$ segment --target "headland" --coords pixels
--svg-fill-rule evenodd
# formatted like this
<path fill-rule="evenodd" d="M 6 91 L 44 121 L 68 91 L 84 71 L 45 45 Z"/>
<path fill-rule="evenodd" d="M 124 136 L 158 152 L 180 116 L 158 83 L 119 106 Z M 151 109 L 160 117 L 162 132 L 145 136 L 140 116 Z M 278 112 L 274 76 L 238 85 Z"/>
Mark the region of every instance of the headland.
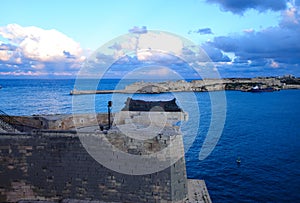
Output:
<path fill-rule="evenodd" d="M 185 80 L 172 81 L 158 82 L 144 82 L 142 81 L 134 83 L 125 87 L 125 89 L 119 90 L 71 90 L 70 95 L 91 94 L 125 93 L 133 94 L 131 93 L 144 93 L 155 94 L 159 93 L 172 92 L 199 92 L 216 91 L 231 90 L 247 92 L 274 91 L 289 89 L 300 89 L 300 78 L 297 78 L 291 75 L 286 75 L 288 76 L 272 77 L 241 78 L 210 79 L 197 80 L 193 80 L 189 82 Z"/>

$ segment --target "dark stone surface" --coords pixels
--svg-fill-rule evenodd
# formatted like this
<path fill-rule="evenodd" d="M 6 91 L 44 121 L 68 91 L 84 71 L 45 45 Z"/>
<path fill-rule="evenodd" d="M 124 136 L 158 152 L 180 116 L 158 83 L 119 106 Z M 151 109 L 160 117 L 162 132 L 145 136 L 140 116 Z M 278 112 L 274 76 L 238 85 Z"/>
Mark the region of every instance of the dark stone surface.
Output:
<path fill-rule="evenodd" d="M 170 201 L 184 199 L 187 193 L 186 179 L 184 157 L 165 170 L 153 174 L 136 176 L 121 174 L 104 167 L 92 158 L 82 145 L 77 134 L 61 134 L 45 135 L 41 134 L 33 135 L 4 135 L 2 134 L 0 138 L 0 202 L 17 202 L 23 200 L 29 199 L 30 201 L 43 200 L 51 202 L 58 202 L 66 199 L 87 200 L 89 201 L 94 200 L 108 202 L 159 202 L 162 200 Z"/>
<path fill-rule="evenodd" d="M 174 112 L 178 112 L 182 111 L 176 103 L 176 99 L 174 98 L 173 100 L 165 101 L 153 101 L 135 100 L 133 99 L 128 97 L 126 102 L 125 103 L 125 107 L 121 110 L 124 111 L 155 111 Z"/>

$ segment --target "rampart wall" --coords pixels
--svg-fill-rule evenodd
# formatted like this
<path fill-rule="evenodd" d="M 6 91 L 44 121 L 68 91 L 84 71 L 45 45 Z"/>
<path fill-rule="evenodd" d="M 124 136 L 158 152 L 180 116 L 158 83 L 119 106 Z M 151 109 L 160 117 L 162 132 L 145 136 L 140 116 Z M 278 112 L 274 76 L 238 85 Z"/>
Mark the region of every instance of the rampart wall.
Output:
<path fill-rule="evenodd" d="M 15 202 L 26 199 L 33 200 L 44 200 L 59 201 L 65 199 L 98 200 L 109 202 L 169 202 L 176 201 L 183 202 L 187 197 L 187 182 L 184 158 L 180 159 L 174 164 L 162 171 L 146 175 L 127 175 L 116 172 L 105 167 L 93 159 L 85 149 L 80 141 L 79 136 L 100 136 L 93 134 L 86 134 L 50 133 L 42 134 L 38 134 L 10 135 L 0 134 L 0 202 Z M 117 147 L 117 142 L 121 146 L 128 142 L 122 135 L 118 136 L 118 132 L 114 132 L 111 136 Z M 168 137 L 153 139 L 153 142 L 148 140 L 147 143 L 152 143 L 151 146 L 161 146 L 168 143 Z M 129 150 L 130 146 L 124 148 Z"/>

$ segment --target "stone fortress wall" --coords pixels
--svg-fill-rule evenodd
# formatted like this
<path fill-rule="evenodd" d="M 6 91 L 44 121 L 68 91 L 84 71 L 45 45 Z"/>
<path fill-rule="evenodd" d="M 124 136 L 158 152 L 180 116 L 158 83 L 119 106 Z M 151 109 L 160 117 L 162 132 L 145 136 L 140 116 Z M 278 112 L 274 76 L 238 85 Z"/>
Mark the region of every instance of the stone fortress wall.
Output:
<path fill-rule="evenodd" d="M 99 131 L 99 123 L 107 125 L 107 114 L 97 114 L 96 117 L 88 114 L 23 117 L 15 117 L 18 121 L 43 128 L 25 133 L 0 133 L 0 202 L 44 201 L 59 202 L 70 200 L 69 202 L 84 201 L 115 202 L 211 202 L 204 182 L 200 180 L 187 180 L 182 135 L 174 124 L 180 120 L 187 119 L 187 115 L 180 111 L 174 112 L 161 112 L 157 111 L 149 112 L 121 111 L 119 115 L 114 114 L 113 117 L 118 117 L 111 130 Z M 157 156 L 146 164 L 154 165 L 163 159 L 169 161 L 174 155 L 181 155 L 176 161 L 170 162 L 166 168 L 153 173 L 141 175 L 119 173 L 96 161 L 90 154 L 89 149 L 97 150 L 101 149 L 104 154 L 103 158 L 105 163 L 114 163 L 116 168 L 121 168 L 128 164 L 138 165 L 138 163 L 129 163 L 121 158 L 117 152 L 119 151 L 136 156 L 149 155 L 167 148 L 171 144 L 174 150 L 166 150 L 163 155 Z M 132 121 L 138 128 L 150 126 L 158 129 L 154 136 L 152 131 L 133 129 L 133 131 L 127 131 L 130 127 Z M 99 148 L 98 144 L 106 141 L 117 150 L 112 151 L 106 146 Z M 149 122 L 149 117 L 165 119 L 167 123 Z M 149 138 L 142 140 L 129 136 L 128 133 L 143 136 L 149 134 Z M 78 131 L 71 131 L 76 126 Z M 80 142 L 88 139 L 88 147 L 86 142 Z"/>
<path fill-rule="evenodd" d="M 166 169 L 153 174 L 136 176 L 122 174 L 109 169 L 103 166 L 91 157 L 82 145 L 79 139 L 78 135 L 66 134 L 45 135 L 41 134 L 35 135 L 2 135 L 0 138 L 0 160 L 1 164 L 0 177 L 0 202 L 16 202 L 20 200 L 46 200 L 57 201 L 64 199 L 99 200 L 107 202 L 171 202 L 177 200 L 181 202 L 187 201 L 187 184 L 184 158 L 182 158 L 174 164 Z M 159 144 L 167 144 L 168 140 L 165 138 L 155 142 L 147 141 L 147 145 L 154 147 Z M 120 139 L 111 139 L 117 142 L 125 138 L 120 136 L 116 131 L 111 133 Z M 126 149 L 132 153 L 132 146 Z M 94 136 L 91 134 L 79 135 L 82 136 Z M 136 152 L 140 152 L 139 148 L 135 148 Z"/>
<path fill-rule="evenodd" d="M 92 126 L 96 125 L 101 124 L 105 125 L 108 124 L 108 117 L 106 113 L 96 113 L 96 115 L 92 114 L 78 114 L 74 115 L 70 114 L 58 115 L 45 115 L 23 116 L 12 116 L 14 120 L 15 120 L 27 126 L 29 126 L 33 128 L 33 129 L 46 130 L 73 130 L 75 129 L 75 125 L 76 123 L 76 127 L 83 127 Z M 113 113 L 112 116 L 112 120 L 114 116 L 114 114 Z"/>

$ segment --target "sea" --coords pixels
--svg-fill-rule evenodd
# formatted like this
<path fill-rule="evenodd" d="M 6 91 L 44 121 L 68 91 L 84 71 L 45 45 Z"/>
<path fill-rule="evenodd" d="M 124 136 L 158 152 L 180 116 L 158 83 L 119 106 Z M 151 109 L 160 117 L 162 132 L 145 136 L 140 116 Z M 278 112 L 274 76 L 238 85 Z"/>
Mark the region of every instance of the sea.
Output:
<path fill-rule="evenodd" d="M 188 178 L 205 180 L 211 198 L 214 203 L 257 202 L 267 203 L 300 202 L 300 90 L 282 90 L 277 92 L 254 93 L 235 91 L 225 91 L 226 101 L 226 119 L 222 133 L 213 151 L 203 160 L 199 160 L 199 152 L 207 134 L 212 116 L 211 95 L 220 94 L 217 92 L 179 93 L 175 95 L 171 93 L 157 94 L 147 94 L 131 95 L 135 98 L 147 100 L 167 100 L 179 97 L 178 104 L 189 114 L 189 121 L 181 127 L 184 137 L 184 145 L 192 140 L 192 145 L 185 149 L 186 166 Z M 0 110 L 10 115 L 45 115 L 83 113 L 107 112 L 107 102 L 113 99 L 113 111 L 117 112 L 123 107 L 126 99 L 130 95 L 122 94 L 117 96 L 113 94 L 93 95 L 69 95 L 70 91 L 74 89 L 90 89 L 89 85 L 97 83 L 96 89 L 108 89 L 123 88 L 134 81 L 123 81 L 111 79 L 104 79 L 100 81 L 85 80 L 80 83 L 85 85 L 74 87 L 76 81 L 72 79 L 0 79 Z M 74 99 L 82 101 L 82 105 L 74 109 Z M 84 101 L 94 100 L 92 107 L 84 102 Z M 237 164 L 237 158 L 242 162 Z"/>

